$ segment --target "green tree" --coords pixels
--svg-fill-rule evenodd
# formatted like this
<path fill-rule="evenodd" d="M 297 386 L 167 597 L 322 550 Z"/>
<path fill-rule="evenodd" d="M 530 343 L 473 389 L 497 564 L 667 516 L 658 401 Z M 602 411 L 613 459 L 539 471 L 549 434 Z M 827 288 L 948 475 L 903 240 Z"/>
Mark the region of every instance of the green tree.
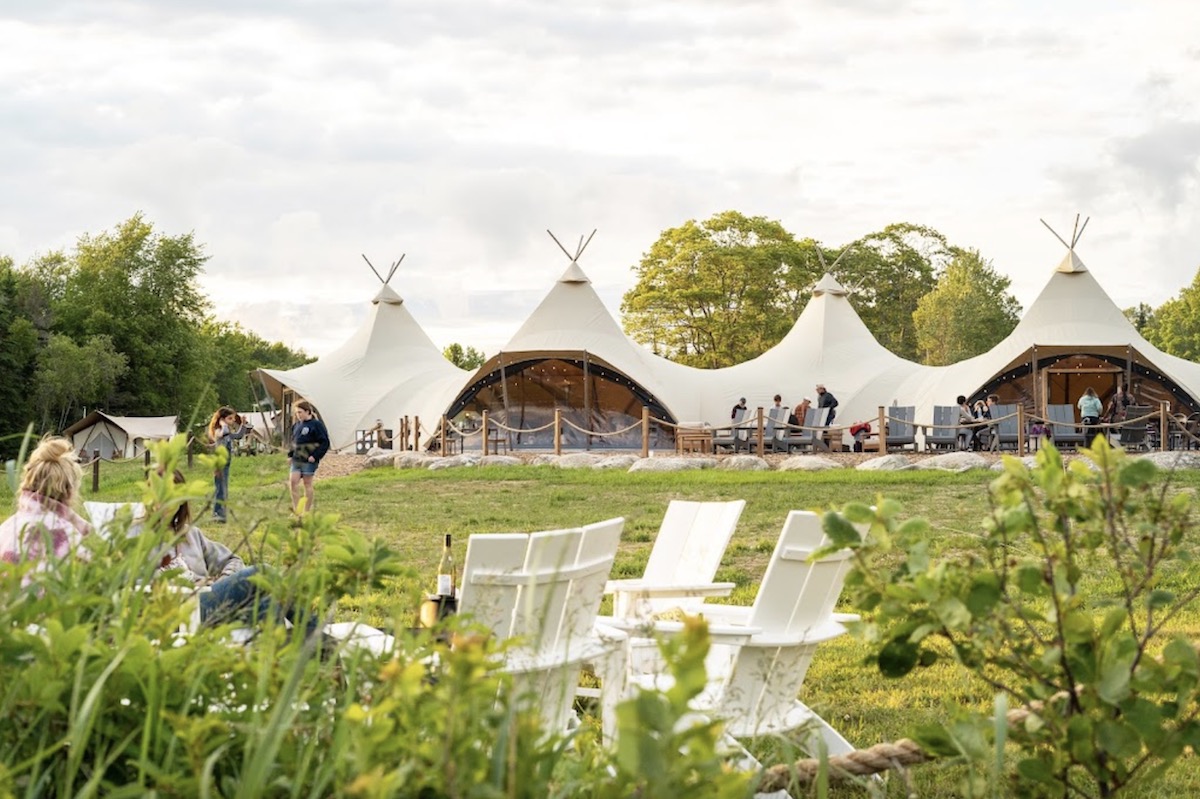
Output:
<path fill-rule="evenodd" d="M 209 354 L 206 360 L 211 381 L 200 402 L 200 407 L 207 409 L 227 404 L 240 410 L 251 410 L 260 391 L 256 392 L 250 373 L 255 369 L 264 368 L 287 370 L 297 367 L 312 360 L 305 353 L 293 350 L 282 344 L 269 342 L 238 324 L 208 319 L 201 329 L 202 349 Z"/>
<path fill-rule="evenodd" d="M 42 429 L 62 430 L 76 409 L 88 404 L 105 402 L 114 390 L 118 380 L 128 367 L 125 356 L 115 350 L 111 341 L 105 336 L 92 336 L 82 345 L 78 345 L 68 336 L 55 334 L 37 356 L 37 367 L 35 376 L 36 398 Z"/>
<path fill-rule="evenodd" d="M 442 350 L 444 357 L 462 369 L 475 370 L 484 363 L 486 359 L 483 353 L 471 346 L 464 347 L 455 341 Z"/>
<path fill-rule="evenodd" d="M 978 250 L 968 249 L 959 252 L 942 271 L 933 290 L 921 297 L 913 317 L 918 347 L 922 362 L 931 365 L 948 365 L 988 351 L 1007 336 L 1019 321 L 1021 306 L 1008 291 L 1011 281 L 995 271 L 990 261 L 982 257 Z"/>
<path fill-rule="evenodd" d="M 636 266 L 637 284 L 622 297 L 623 326 L 628 334 L 658 354 L 689 365 L 711 368 L 724 367 L 755 357 L 779 341 L 795 321 L 798 303 L 820 274 L 814 241 L 799 242 L 778 222 L 727 210 L 702 223 L 690 220 L 679 227 L 664 231 Z"/>
<path fill-rule="evenodd" d="M 21 305 L 21 280 L 13 265 L 11 258 L 0 256 L 0 377 L 0 408 L 5 409 L 0 419 L 0 459 L 12 457 L 18 452 L 20 444 L 13 436 L 22 434 L 33 415 L 33 398 L 29 389 L 33 381 L 37 343 L 37 333 L 32 323 L 23 315 Z"/>
<path fill-rule="evenodd" d="M 913 315 L 921 298 L 934 289 L 936 273 L 952 258 L 954 251 L 942 234 L 931 228 L 909 223 L 896 223 L 860 238 L 843 248 L 846 252 L 833 274 L 851 291 L 850 302 L 864 323 L 882 345 L 901 357 L 917 360 L 919 352 Z"/>
<path fill-rule="evenodd" d="M 1123 313 L 1126 317 L 1133 325 L 1138 332 L 1144 335 L 1147 328 L 1152 324 L 1154 317 L 1154 309 L 1149 305 L 1145 303 L 1140 303 L 1136 306 L 1124 309 Z"/>
<path fill-rule="evenodd" d="M 1184 288 L 1177 297 L 1171 299 L 1155 310 L 1145 329 L 1141 331 L 1145 338 L 1164 352 L 1191 360 L 1200 360 L 1200 269 L 1189 286 Z"/>
<path fill-rule="evenodd" d="M 110 398 L 110 411 L 150 415 L 179 413 L 195 406 L 203 397 L 210 373 L 203 360 L 208 354 L 199 337 L 210 303 L 198 288 L 197 279 L 207 258 L 191 234 L 172 237 L 160 235 L 138 214 L 117 226 L 116 231 L 80 237 L 72 254 L 53 253 L 39 260 L 32 268 L 51 304 L 53 330 L 81 343 L 93 336 L 108 336 L 115 350 L 126 355 L 128 366 Z"/>

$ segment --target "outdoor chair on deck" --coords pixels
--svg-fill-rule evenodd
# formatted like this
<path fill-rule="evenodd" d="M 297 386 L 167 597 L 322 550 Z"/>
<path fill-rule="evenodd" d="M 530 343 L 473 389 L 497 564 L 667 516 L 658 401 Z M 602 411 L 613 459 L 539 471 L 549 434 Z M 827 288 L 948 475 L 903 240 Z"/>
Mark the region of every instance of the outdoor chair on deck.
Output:
<path fill-rule="evenodd" d="M 916 432 L 914 423 L 915 415 L 915 406 L 892 406 L 885 411 L 889 419 L 886 434 L 886 445 L 888 450 L 901 449 L 910 446 L 916 451 Z"/>
<path fill-rule="evenodd" d="M 804 511 L 790 511 L 752 607 L 701 603 L 698 613 L 706 619 L 713 644 L 706 662 L 708 684 L 693 704 L 693 710 L 724 720 L 728 739 L 748 738 L 804 728 L 808 732 L 800 746 L 810 753 L 819 751 L 818 736 L 829 755 L 846 754 L 855 748 L 839 733 L 797 698 L 818 645 L 846 632 L 838 615 L 833 612 L 851 561 L 850 551 L 843 550 L 812 561 L 810 555 L 828 543 L 819 515 Z M 631 673 L 632 684 L 643 687 L 668 688 L 670 675 Z M 655 631 L 660 634 L 676 633 L 683 625 L 673 622 L 656 622 Z M 639 645 L 656 645 L 653 640 L 642 639 Z M 743 758 L 752 760 L 742 748 Z"/>
<path fill-rule="evenodd" d="M 1003 449 L 1007 446 L 1015 449 L 1019 439 L 1017 408 L 1017 404 L 997 404 L 991 409 L 992 419 L 990 431 L 990 449 L 995 450 Z"/>
<path fill-rule="evenodd" d="M 1051 404 L 1046 407 L 1050 438 L 1059 449 L 1065 446 L 1078 447 L 1086 443 L 1085 435 L 1077 426 L 1075 418 L 1075 408 L 1068 404 Z"/>
<path fill-rule="evenodd" d="M 744 442 L 748 437 L 747 428 L 742 426 L 746 415 L 747 408 L 737 407 L 734 413 L 728 428 L 717 428 L 712 441 L 714 452 L 719 447 L 737 450 L 739 443 Z"/>
<path fill-rule="evenodd" d="M 1130 451 L 1145 450 L 1150 448 L 1150 443 L 1147 434 L 1147 419 L 1143 418 L 1153 410 L 1150 406 L 1129 405 L 1126 414 L 1127 419 L 1131 420 L 1120 428 L 1120 445 L 1125 449 Z"/>
<path fill-rule="evenodd" d="M 954 426 L 958 420 L 958 408 L 954 406 L 935 405 L 933 409 L 933 427 L 924 427 L 924 439 L 926 449 L 931 451 L 941 449 L 955 450 L 959 447 L 958 439 L 960 435 L 960 430 Z"/>
<path fill-rule="evenodd" d="M 801 423 L 801 429 L 786 427 L 777 427 L 775 440 L 772 447 L 773 451 L 780 451 L 789 452 L 795 449 L 814 451 L 818 449 L 825 449 L 823 438 L 824 430 L 814 428 L 825 428 L 830 408 L 810 408 L 806 410 L 805 418 Z"/>

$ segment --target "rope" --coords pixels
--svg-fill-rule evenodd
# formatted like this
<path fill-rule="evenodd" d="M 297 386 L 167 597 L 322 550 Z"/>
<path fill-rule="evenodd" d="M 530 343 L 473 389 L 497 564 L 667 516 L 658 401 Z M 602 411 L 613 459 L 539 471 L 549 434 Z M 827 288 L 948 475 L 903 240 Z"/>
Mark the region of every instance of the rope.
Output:
<path fill-rule="evenodd" d="M 836 779 L 867 776 L 894 769 L 897 770 L 933 760 L 917 743 L 909 739 L 902 739 L 893 743 L 878 744 L 869 748 L 827 758 L 825 767 L 830 777 Z M 761 776 L 757 791 L 763 793 L 770 793 L 786 789 L 795 784 L 808 785 L 814 782 L 821 771 L 822 763 L 817 759 L 804 759 L 791 764 L 782 764 L 769 767 Z"/>
<path fill-rule="evenodd" d="M 580 432 L 594 436 L 602 437 L 620 435 L 641 427 L 642 422 L 639 420 L 621 429 L 605 432 L 590 430 L 580 427 L 569 420 L 564 418 L 562 421 L 566 425 Z"/>

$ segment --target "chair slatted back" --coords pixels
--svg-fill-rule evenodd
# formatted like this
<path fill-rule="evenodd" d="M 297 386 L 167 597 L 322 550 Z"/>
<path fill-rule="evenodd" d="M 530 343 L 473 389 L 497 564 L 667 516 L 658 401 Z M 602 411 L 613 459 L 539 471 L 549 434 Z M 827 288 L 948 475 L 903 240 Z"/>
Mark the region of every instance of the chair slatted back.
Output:
<path fill-rule="evenodd" d="M 933 409 L 933 428 L 928 429 L 925 437 L 926 447 L 956 447 L 959 431 L 951 426 L 956 424 L 958 420 L 958 408 L 955 406 L 935 405 Z"/>
<path fill-rule="evenodd" d="M 663 518 L 643 574 L 643 581 L 655 585 L 692 584 L 712 581 L 745 506 L 745 500 L 704 502 L 671 500 Z M 658 613 L 672 608 L 698 605 L 702 599 L 653 598 L 645 600 L 651 613 Z"/>
<path fill-rule="evenodd" d="M 763 644 L 721 648 L 709 662 L 714 669 L 724 669 L 727 676 L 722 687 L 719 716 L 741 719 L 752 727 L 767 726 L 793 709 L 818 642 L 795 644 L 769 643 L 772 637 L 804 633 L 832 621 L 832 614 L 850 564 L 850 553 L 844 550 L 810 562 L 810 555 L 826 543 L 819 516 L 810 512 L 791 511 L 787 519 L 748 619 L 747 626 L 761 628 Z"/>
<path fill-rule="evenodd" d="M 1017 404 L 996 404 L 991 411 L 992 416 L 995 426 L 995 433 L 999 444 L 1016 443 L 1018 439 L 1018 421 L 1016 416 L 1017 410 Z"/>
<path fill-rule="evenodd" d="M 1048 419 L 1050 423 L 1051 437 L 1056 444 L 1079 443 L 1085 442 L 1084 435 L 1077 429 L 1075 415 L 1075 408 L 1068 404 L 1049 404 L 1046 409 Z"/>
<path fill-rule="evenodd" d="M 542 653 L 565 649 L 576 637 L 587 634 L 595 620 L 605 584 L 610 573 L 624 521 L 619 518 L 584 527 L 524 534 L 493 534 L 473 535 L 469 538 L 459 609 L 493 631 L 498 638 L 521 638 L 522 647 Z"/>
<path fill-rule="evenodd" d="M 888 447 L 895 446 L 915 445 L 915 406 L 893 406 L 887 410 L 887 414 L 892 420 L 887 435 Z"/>

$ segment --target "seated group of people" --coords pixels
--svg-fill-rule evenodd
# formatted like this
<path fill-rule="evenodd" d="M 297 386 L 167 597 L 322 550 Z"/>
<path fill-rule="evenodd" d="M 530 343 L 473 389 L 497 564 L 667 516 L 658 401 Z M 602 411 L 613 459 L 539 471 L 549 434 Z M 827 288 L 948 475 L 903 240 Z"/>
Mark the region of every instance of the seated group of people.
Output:
<path fill-rule="evenodd" d="M 84 538 L 94 532 L 92 524 L 75 511 L 83 472 L 71 443 L 61 436 L 44 439 L 32 452 L 23 469 L 14 513 L 0 525 L 0 563 L 36 562 L 36 569 L 52 568 L 56 561 L 72 557 L 88 558 L 88 549 L 82 546 Z M 154 576 L 182 577 L 196 585 L 207 588 L 198 594 L 201 625 L 217 625 L 236 621 L 291 620 L 291 610 L 277 607 L 252 580 L 259 567 L 249 566 L 224 544 L 211 540 L 193 523 L 188 501 L 179 504 L 163 532 L 163 541 L 153 551 Z M 144 522 L 135 521 L 129 531 L 131 535 L 142 533 Z M 308 620 L 306 634 L 314 633 L 316 618 Z M 184 483 L 184 475 L 176 470 L 173 475 L 175 483 Z"/>
<path fill-rule="evenodd" d="M 999 401 L 998 395 L 991 394 L 984 400 L 978 400 L 973 404 L 969 404 L 966 395 L 959 395 L 956 400 L 959 412 L 958 424 L 962 428 L 958 436 L 960 450 L 978 451 L 990 447 L 990 422 L 993 417 L 992 411 Z"/>

